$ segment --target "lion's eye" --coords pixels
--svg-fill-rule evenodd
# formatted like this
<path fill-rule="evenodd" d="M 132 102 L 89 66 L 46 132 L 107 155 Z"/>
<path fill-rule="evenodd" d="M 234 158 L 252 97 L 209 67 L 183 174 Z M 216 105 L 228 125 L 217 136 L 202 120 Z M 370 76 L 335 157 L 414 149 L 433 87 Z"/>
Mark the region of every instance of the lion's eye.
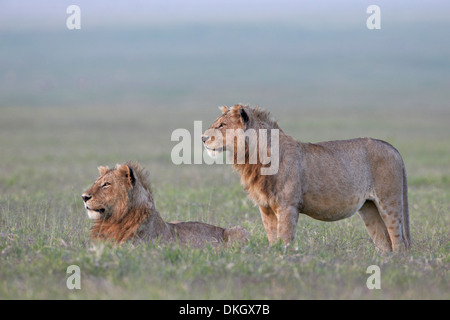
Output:
<path fill-rule="evenodd" d="M 105 182 L 101 187 L 104 189 L 105 189 L 110 186 L 110 183 L 109 182 Z"/>
<path fill-rule="evenodd" d="M 222 128 L 223 127 L 227 125 L 225 123 L 221 123 L 218 128 Z"/>

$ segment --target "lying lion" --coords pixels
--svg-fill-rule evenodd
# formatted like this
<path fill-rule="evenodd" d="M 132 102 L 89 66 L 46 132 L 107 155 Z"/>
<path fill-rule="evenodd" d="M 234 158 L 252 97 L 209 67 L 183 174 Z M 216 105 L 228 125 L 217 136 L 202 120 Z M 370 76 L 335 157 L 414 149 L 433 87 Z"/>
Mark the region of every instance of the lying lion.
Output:
<path fill-rule="evenodd" d="M 215 245 L 234 241 L 245 242 L 249 240 L 249 233 L 245 228 L 238 226 L 230 228 L 223 228 L 199 222 L 176 222 L 170 223 L 163 221 L 155 206 L 147 175 L 137 163 L 128 162 L 122 165 L 118 165 L 113 169 L 104 166 L 98 167 L 100 176 L 89 189 L 82 194 L 82 198 L 89 217 L 94 222 L 90 232 L 92 239 L 101 239 L 110 240 L 120 243 L 130 240 L 137 240 L 152 241 L 157 239 L 162 242 L 169 242 L 176 241 L 196 247 L 201 247 L 208 243 Z"/>

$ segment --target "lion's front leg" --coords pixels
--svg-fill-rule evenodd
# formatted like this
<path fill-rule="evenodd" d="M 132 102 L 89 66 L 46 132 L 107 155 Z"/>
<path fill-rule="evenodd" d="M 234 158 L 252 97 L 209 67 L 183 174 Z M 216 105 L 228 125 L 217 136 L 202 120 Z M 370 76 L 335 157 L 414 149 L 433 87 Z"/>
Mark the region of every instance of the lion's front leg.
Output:
<path fill-rule="evenodd" d="M 284 245 L 286 246 L 294 242 L 295 238 L 297 224 L 299 216 L 298 209 L 292 205 L 287 207 L 281 207 L 276 210 L 276 214 L 278 222 L 277 227 L 277 236 L 278 240 L 282 240 Z"/>
<path fill-rule="evenodd" d="M 278 224 L 277 217 L 274 211 L 269 207 L 261 207 L 260 205 L 259 209 L 260 209 L 261 216 L 266 232 L 269 242 L 270 246 L 271 245 L 275 244 L 278 239 L 277 232 L 277 228 Z"/>

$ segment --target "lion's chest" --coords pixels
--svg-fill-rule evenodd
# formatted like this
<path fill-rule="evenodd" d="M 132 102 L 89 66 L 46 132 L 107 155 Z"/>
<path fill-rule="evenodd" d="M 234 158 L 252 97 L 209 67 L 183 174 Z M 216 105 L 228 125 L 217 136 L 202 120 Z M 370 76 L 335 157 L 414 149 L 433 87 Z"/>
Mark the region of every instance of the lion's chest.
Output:
<path fill-rule="evenodd" d="M 249 198 L 253 201 L 255 205 L 263 207 L 270 207 L 273 201 L 273 198 L 269 192 L 261 187 L 261 186 L 257 184 L 253 184 L 248 186 L 244 185 L 244 189 L 247 191 Z"/>

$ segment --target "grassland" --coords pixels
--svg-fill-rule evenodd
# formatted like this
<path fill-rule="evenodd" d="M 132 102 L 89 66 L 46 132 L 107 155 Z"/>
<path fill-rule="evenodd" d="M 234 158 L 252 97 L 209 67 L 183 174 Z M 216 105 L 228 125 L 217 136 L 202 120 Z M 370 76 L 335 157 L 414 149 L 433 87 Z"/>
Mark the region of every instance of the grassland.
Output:
<path fill-rule="evenodd" d="M 450 249 L 449 243 L 450 151 L 449 110 L 444 108 L 378 108 L 374 110 L 349 108 L 287 108 L 268 106 L 284 130 L 302 141 L 315 141 L 370 136 L 387 140 L 398 148 L 405 160 L 409 181 L 409 196 L 413 245 L 411 253 L 402 255 L 382 255 L 375 251 L 358 215 L 346 220 L 332 223 L 319 222 L 305 216 L 300 216 L 294 248 L 286 252 L 279 246 L 269 248 L 259 214 L 240 186 L 238 176 L 227 165 L 173 165 L 169 154 L 176 142 L 170 141 L 170 133 L 178 127 L 193 131 L 193 120 L 203 120 L 205 128 L 219 113 L 214 106 L 198 105 L 176 110 L 160 106 L 127 108 L 97 106 L 85 107 L 2 107 L 0 121 L 0 299 L 317 299 L 450 299 L 449 281 Z M 81 199 L 81 192 L 96 179 L 98 165 L 114 165 L 129 160 L 137 160 L 150 171 L 157 206 L 165 220 L 197 220 L 225 226 L 240 224 L 250 231 L 253 240 L 247 245 L 235 248 L 206 248 L 202 250 L 172 246 L 163 246 L 148 244 L 116 246 L 108 244 L 94 244 L 88 238 L 89 223 Z M 73 263 L 81 268 L 81 290 L 69 290 L 66 286 L 66 268 Z M 377 264 L 381 269 L 381 290 L 368 290 L 366 268 Z"/>
<path fill-rule="evenodd" d="M 365 25 L 365 12 L 361 6 L 361 23 L 333 29 L 323 17 L 311 17 L 318 27 L 305 27 L 301 21 L 278 21 L 255 23 L 230 17 L 232 23 L 212 22 L 137 25 L 103 24 L 100 16 L 90 17 L 87 2 L 83 7 L 83 25 L 80 31 L 68 31 L 65 25 L 65 8 L 60 7 L 62 15 L 53 27 L 43 28 L 39 25 L 1 24 L 0 36 L 0 299 L 413 299 L 449 299 L 450 233 L 450 108 L 450 46 L 447 20 L 419 19 L 420 23 L 405 23 L 383 10 L 383 29 L 370 32 Z M 231 167 L 224 165 L 173 165 L 170 154 L 176 143 L 170 140 L 173 129 L 184 128 L 193 133 L 194 120 L 202 120 L 205 129 L 219 114 L 216 105 L 239 103 L 257 104 L 270 110 L 284 130 L 299 140 L 311 142 L 369 136 L 388 141 L 400 151 L 407 167 L 413 247 L 408 255 L 382 255 L 376 252 L 358 214 L 347 220 L 331 223 L 319 222 L 305 216 L 300 216 L 295 244 L 286 252 L 279 246 L 269 247 L 258 211 L 247 197 Z M 90 225 L 80 195 L 96 178 L 98 165 L 112 165 L 135 159 L 149 170 L 158 208 L 165 220 L 196 220 L 224 226 L 243 225 L 251 232 L 251 242 L 243 247 L 195 249 L 147 244 L 118 246 L 92 243 L 88 236 Z M 81 268 L 81 291 L 66 288 L 67 267 L 74 264 Z M 368 290 L 366 268 L 377 264 L 381 269 L 381 290 Z M 335 19 L 344 19 L 332 11 L 327 14 Z M 6 21 L 16 21 L 13 14 Z"/>

